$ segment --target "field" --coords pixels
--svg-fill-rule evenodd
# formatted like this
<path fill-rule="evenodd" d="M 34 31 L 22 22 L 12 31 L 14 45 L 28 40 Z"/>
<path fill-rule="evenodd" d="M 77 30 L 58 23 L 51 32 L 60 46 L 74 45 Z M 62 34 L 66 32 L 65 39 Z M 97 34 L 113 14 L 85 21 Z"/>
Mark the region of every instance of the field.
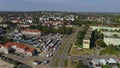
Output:
<path fill-rule="evenodd" d="M 91 49 L 83 49 L 79 50 L 78 47 L 77 48 L 75 44 L 72 45 L 72 46 L 69 54 L 72 55 L 93 55 L 93 50 Z"/>

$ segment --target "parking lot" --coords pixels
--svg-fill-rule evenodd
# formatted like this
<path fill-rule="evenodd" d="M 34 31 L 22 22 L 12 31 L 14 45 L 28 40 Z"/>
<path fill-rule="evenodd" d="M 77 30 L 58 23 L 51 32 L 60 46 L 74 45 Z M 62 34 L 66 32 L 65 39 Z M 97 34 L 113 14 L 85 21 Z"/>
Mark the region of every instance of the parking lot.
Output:
<path fill-rule="evenodd" d="M 39 36 L 32 36 L 26 35 L 26 38 L 23 38 L 22 35 L 23 34 L 17 33 L 12 32 L 8 34 L 4 34 L 4 37 L 9 37 L 7 38 L 13 39 L 14 42 L 22 43 L 27 45 L 28 47 L 32 47 L 36 49 L 37 50 L 37 54 L 33 56 L 29 57 L 31 56 L 26 56 L 22 54 L 18 53 L 12 53 L 6 56 L 9 56 L 14 57 L 18 60 L 16 61 L 22 61 L 24 63 L 28 64 L 33 67 L 39 68 L 42 67 L 48 67 L 51 57 L 55 54 L 54 53 L 58 47 L 58 45 L 59 47 L 61 43 L 61 39 L 62 41 L 64 37 L 63 35 L 56 33 L 58 34 L 51 34 Z M 37 65 L 33 64 L 34 60 L 35 61 L 41 62 Z"/>

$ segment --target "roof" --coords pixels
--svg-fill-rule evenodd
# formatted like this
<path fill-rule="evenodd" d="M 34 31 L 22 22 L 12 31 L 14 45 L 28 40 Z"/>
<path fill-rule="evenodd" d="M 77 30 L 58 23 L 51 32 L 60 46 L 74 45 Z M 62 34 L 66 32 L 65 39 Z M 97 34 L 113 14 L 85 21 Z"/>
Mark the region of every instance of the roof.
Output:
<path fill-rule="evenodd" d="M 99 64 L 100 59 L 96 58 L 94 58 L 91 60 L 95 63 L 93 64 Z"/>
<path fill-rule="evenodd" d="M 16 46 L 18 48 L 24 49 L 25 50 L 29 48 L 29 47 L 23 44 L 19 43 L 12 42 L 9 42 L 5 44 L 11 46 Z"/>
<path fill-rule="evenodd" d="M 11 46 L 8 45 L 5 45 L 4 48 L 7 49 Z"/>
<path fill-rule="evenodd" d="M 113 58 L 110 58 L 106 61 L 109 63 L 117 63 Z"/>
<path fill-rule="evenodd" d="M 36 49 L 30 48 L 25 51 L 27 52 L 32 52 Z"/>
<path fill-rule="evenodd" d="M 0 47 L 4 45 L 0 44 Z"/>
<path fill-rule="evenodd" d="M 100 62 L 101 63 L 106 64 L 106 60 L 105 59 L 101 59 Z"/>

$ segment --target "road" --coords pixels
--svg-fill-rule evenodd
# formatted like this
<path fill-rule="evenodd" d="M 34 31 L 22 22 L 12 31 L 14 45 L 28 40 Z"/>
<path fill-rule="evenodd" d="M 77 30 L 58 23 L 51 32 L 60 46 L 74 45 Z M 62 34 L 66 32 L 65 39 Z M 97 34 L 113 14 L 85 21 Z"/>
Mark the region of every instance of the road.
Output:
<path fill-rule="evenodd" d="M 44 58 L 33 56 L 35 57 L 28 57 L 22 58 L 22 57 L 10 54 L 4 54 L 2 55 L 12 59 L 16 61 L 18 61 L 30 67 L 35 68 L 48 68 L 48 67 L 47 63 L 46 65 L 42 64 L 38 65 L 34 65 L 32 64 L 32 60 L 36 59 L 39 60 L 44 60 Z"/>
<path fill-rule="evenodd" d="M 12 59 L 20 62 L 31 67 L 34 67 L 31 65 L 32 64 L 26 61 L 25 60 L 25 59 L 18 57 L 15 56 L 10 54 L 4 54 L 2 55 Z"/>
<path fill-rule="evenodd" d="M 54 64 L 55 66 L 55 62 L 58 58 L 59 59 L 58 64 L 58 66 L 56 67 L 63 68 L 64 68 L 64 61 L 65 61 L 68 54 L 68 52 L 70 48 L 73 43 L 77 38 L 77 36 L 79 29 L 76 29 L 75 32 L 70 35 L 61 42 L 63 42 L 59 48 L 58 46 L 58 48 L 54 54 L 50 61 L 50 68 L 54 68 L 55 67 Z M 59 53 L 60 49 L 62 49 L 62 53 L 60 55 Z M 63 49 L 61 48 L 64 47 Z"/>
<path fill-rule="evenodd" d="M 82 56 L 78 55 L 70 55 L 72 56 L 68 56 L 67 59 L 71 61 L 70 62 L 74 61 L 74 59 L 81 60 L 82 60 L 84 64 L 90 66 L 89 62 L 90 62 L 92 58 L 97 58 L 102 59 L 102 58 L 106 59 L 111 58 L 118 59 L 120 57 L 112 56 L 103 56 L 95 55 L 97 56 L 87 55 Z"/>

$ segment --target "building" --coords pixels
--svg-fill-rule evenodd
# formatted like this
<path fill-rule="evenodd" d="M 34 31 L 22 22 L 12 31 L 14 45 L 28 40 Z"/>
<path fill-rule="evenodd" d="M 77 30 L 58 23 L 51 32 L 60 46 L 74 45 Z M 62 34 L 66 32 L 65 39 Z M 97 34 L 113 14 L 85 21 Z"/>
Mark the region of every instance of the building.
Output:
<path fill-rule="evenodd" d="M 100 58 L 102 59 L 97 58 L 94 58 L 90 61 L 93 63 L 94 67 L 92 68 L 102 68 L 102 65 L 107 65 L 112 67 L 113 68 L 114 68 L 114 66 L 117 66 L 117 61 L 115 59 L 111 58 L 106 59 Z M 117 67 L 115 67 L 115 68 L 116 68 Z"/>
<path fill-rule="evenodd" d="M 102 68 L 100 64 L 100 59 L 96 58 L 94 58 L 93 57 L 92 62 L 94 66 L 94 68 Z"/>
<path fill-rule="evenodd" d="M 114 27 L 102 26 L 91 26 L 89 27 L 93 29 L 91 30 L 96 30 L 97 29 L 99 31 L 103 29 L 107 29 L 109 31 L 114 30 L 112 31 L 116 30 L 120 30 L 120 27 Z"/>
<path fill-rule="evenodd" d="M 100 59 L 100 64 L 102 65 L 106 65 L 106 63 L 107 63 L 105 59 Z"/>
<path fill-rule="evenodd" d="M 120 27 L 115 27 L 101 26 L 89 26 L 93 29 L 91 30 L 97 30 L 95 29 L 99 30 L 97 31 L 104 30 L 100 32 L 104 34 L 104 39 L 103 40 L 105 44 L 109 46 L 110 45 L 116 45 L 114 46 L 119 45 L 120 45 L 120 41 L 119 43 L 120 39 L 120 31 L 119 33 Z M 114 37 L 114 35 L 115 35 L 115 36 Z"/>
<path fill-rule="evenodd" d="M 116 66 L 117 64 L 116 60 L 112 59 L 114 58 L 110 58 L 108 59 L 107 60 L 107 65 L 112 66 Z"/>
<path fill-rule="evenodd" d="M 103 33 L 103 35 L 108 36 L 112 36 L 116 34 L 116 35 L 120 36 L 120 31 L 103 31 L 100 33 Z"/>
<path fill-rule="evenodd" d="M 35 53 L 35 49 L 31 48 L 30 48 L 27 46 L 23 44 L 11 42 L 9 42 L 4 45 L 0 45 L 1 49 L 2 51 L 3 49 L 3 52 L 8 54 L 10 51 L 14 49 L 16 53 L 20 53 L 28 56 L 33 56 Z"/>
<path fill-rule="evenodd" d="M 26 55 L 31 56 L 33 56 L 35 53 L 35 49 L 31 48 L 30 48 L 26 50 Z"/>
<path fill-rule="evenodd" d="M 27 35 L 41 35 L 41 32 L 43 31 L 37 30 L 32 30 L 34 29 L 30 30 L 32 29 L 28 29 L 24 30 L 21 30 L 21 33 Z"/>
<path fill-rule="evenodd" d="M 0 44 L 0 47 L 1 51 L 7 54 L 11 51 L 11 47 L 8 45 L 4 45 Z"/>
<path fill-rule="evenodd" d="M 83 48 L 85 48 L 89 49 L 91 44 L 91 41 L 92 29 L 90 28 L 89 27 L 83 39 Z"/>
<path fill-rule="evenodd" d="M 120 45 L 120 37 L 108 36 L 104 36 L 104 42 L 107 46 L 112 45 L 116 46 Z"/>

